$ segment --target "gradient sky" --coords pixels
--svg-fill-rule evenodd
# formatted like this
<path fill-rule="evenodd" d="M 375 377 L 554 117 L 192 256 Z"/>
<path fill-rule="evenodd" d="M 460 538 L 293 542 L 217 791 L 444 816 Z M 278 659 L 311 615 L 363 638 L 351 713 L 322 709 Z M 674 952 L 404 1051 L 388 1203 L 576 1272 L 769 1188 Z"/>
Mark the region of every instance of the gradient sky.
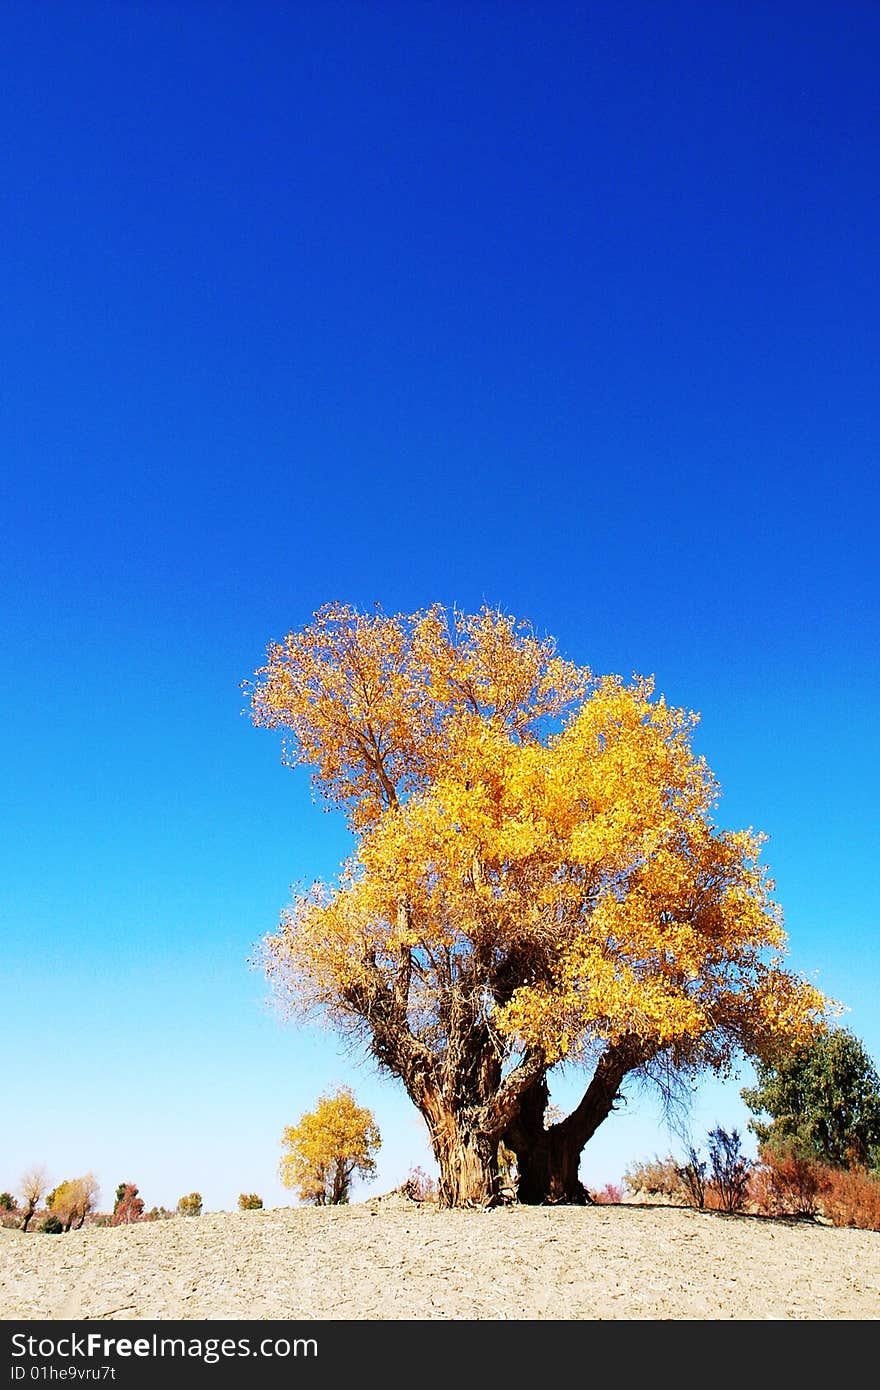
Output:
<path fill-rule="evenodd" d="M 3 655 L 0 1025 L 4 1078 L 0 1189 L 41 1161 L 55 1181 L 93 1169 L 108 1205 L 119 1181 L 136 1182 L 149 1207 L 198 1188 L 213 1210 L 256 1190 L 269 1206 L 294 1201 L 277 1178 L 281 1131 L 341 1081 L 374 1110 L 383 1138 L 376 1183 L 354 1194 L 387 1191 L 416 1163 L 432 1168 L 423 1125 L 399 1086 L 323 1033 L 281 1024 L 248 958 L 301 881 L 332 876 L 350 846 L 342 824 L 312 804 L 307 775 L 283 768 L 277 736 L 248 723 L 240 688 L 276 640 L 330 599 L 406 612 L 428 604 L 497 605 L 556 637 L 562 653 L 599 671 L 653 673 L 667 699 L 702 713 L 695 741 L 722 784 L 719 825 L 762 828 L 789 934 L 790 962 L 849 1008 L 843 1020 L 880 1060 L 878 920 L 878 382 L 880 378 L 880 8 L 874 3 L 365 3 L 5 2 L 0 13 L 3 176 L 0 192 L 0 563 Z M 589 1144 L 581 1174 L 590 1187 L 618 1180 L 629 1162 L 677 1150 L 652 1099 L 635 1094 Z M 744 1124 L 747 1070 L 694 1096 L 692 1134 Z M 560 1105 L 576 1096 L 578 1076 L 561 1075 L 552 1089 Z"/>

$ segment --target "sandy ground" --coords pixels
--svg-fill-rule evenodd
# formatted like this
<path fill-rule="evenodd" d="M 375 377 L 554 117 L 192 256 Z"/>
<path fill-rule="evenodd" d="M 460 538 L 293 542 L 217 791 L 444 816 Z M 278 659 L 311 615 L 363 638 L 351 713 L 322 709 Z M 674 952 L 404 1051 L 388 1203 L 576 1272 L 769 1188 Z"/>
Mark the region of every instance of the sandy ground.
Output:
<path fill-rule="evenodd" d="M 442 1211 L 391 1197 L 342 1208 L 285 1208 L 216 1214 L 115 1228 L 91 1227 L 59 1236 L 0 1231 L 0 1316 L 12 1320 L 102 1319 L 591 1320 L 723 1319 L 828 1320 L 880 1319 L 880 1233 L 668 1207 L 635 1205 Z"/>

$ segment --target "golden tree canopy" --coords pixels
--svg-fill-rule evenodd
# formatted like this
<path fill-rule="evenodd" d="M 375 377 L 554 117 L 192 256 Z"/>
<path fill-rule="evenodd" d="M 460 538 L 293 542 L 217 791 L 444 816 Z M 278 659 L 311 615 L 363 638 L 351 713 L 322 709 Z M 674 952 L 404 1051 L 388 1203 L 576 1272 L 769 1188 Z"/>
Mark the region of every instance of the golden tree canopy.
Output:
<path fill-rule="evenodd" d="M 274 645 L 250 692 L 253 720 L 284 731 L 286 760 L 311 766 L 318 793 L 345 809 L 358 846 L 335 886 L 318 886 L 297 898 L 265 945 L 264 961 L 279 988 L 301 1006 L 319 1005 L 343 1021 L 365 1021 L 375 1035 L 396 1027 L 441 1063 L 456 1008 L 484 1021 L 502 1053 L 537 1055 L 547 1064 L 585 1057 L 610 1043 L 636 1036 L 647 1056 L 666 1050 L 678 1065 L 727 1068 L 736 1049 L 763 1056 L 820 1028 L 830 1005 L 816 988 L 783 967 L 786 939 L 772 881 L 759 861 L 763 837 L 750 830 L 720 831 L 712 820 L 719 789 L 705 761 L 690 745 L 697 716 L 668 705 L 645 678 L 600 677 L 558 656 L 554 643 L 507 615 L 487 608 L 474 615 L 449 614 L 438 605 L 411 615 L 361 614 L 344 605 L 322 608 L 311 625 Z"/>
<path fill-rule="evenodd" d="M 381 1144 L 379 1131 L 370 1110 L 358 1106 L 350 1088 L 342 1085 L 331 1095 L 322 1095 L 314 1111 L 303 1115 L 297 1125 L 285 1128 L 281 1145 L 288 1150 L 281 1159 L 280 1174 L 285 1186 L 297 1189 L 301 1200 L 319 1205 L 338 1204 L 347 1201 L 352 1179 L 355 1173 L 366 1179 L 375 1172 L 375 1155 Z"/>

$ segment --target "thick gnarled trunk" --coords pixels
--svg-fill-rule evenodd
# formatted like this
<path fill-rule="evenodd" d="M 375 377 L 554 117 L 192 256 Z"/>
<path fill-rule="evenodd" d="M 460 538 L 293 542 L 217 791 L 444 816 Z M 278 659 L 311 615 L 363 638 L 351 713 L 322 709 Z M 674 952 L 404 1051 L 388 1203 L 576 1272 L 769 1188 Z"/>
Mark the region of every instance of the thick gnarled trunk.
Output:
<path fill-rule="evenodd" d="M 549 1098 L 547 1079 L 543 1076 L 522 1095 L 518 1116 L 505 1135 L 505 1142 L 515 1153 L 518 1173 L 517 1199 L 521 1204 L 564 1203 L 584 1204 L 590 1199 L 578 1176 L 582 1145 L 571 1127 L 566 1128 L 566 1122 L 545 1128 L 545 1114 Z"/>
<path fill-rule="evenodd" d="M 647 1058 L 635 1039 L 624 1039 L 621 1043 L 610 1045 L 600 1059 L 593 1077 L 576 1109 L 562 1121 L 545 1128 L 544 1119 L 549 1096 L 546 1077 L 542 1077 L 523 1094 L 516 1118 L 505 1135 L 505 1141 L 516 1155 L 518 1174 L 517 1199 L 524 1204 L 561 1203 L 584 1204 L 591 1200 L 579 1177 L 579 1165 L 584 1146 L 613 1109 L 624 1077 Z"/>
<path fill-rule="evenodd" d="M 483 1001 L 479 990 L 458 978 L 445 992 L 439 1012 L 448 1044 L 440 1056 L 408 1027 L 407 1012 L 410 971 L 405 953 L 395 989 L 389 989 L 376 969 L 348 993 L 353 1012 L 370 1021 L 373 1054 L 384 1067 L 399 1077 L 427 1124 L 439 1173 L 439 1199 L 444 1207 L 489 1206 L 502 1200 L 506 1179 L 498 1159 L 501 1142 L 515 1153 L 518 1173 L 517 1200 L 522 1203 L 587 1203 L 590 1198 L 579 1178 L 580 1157 L 585 1144 L 614 1107 L 623 1078 L 648 1057 L 644 1042 L 632 1036 L 606 1046 L 581 1102 L 566 1119 L 546 1129 L 544 1121 L 549 1097 L 546 1062 L 538 1051 L 527 1051 L 509 1074 L 502 1076 L 502 1048 L 488 1021 L 481 1016 Z"/>
<path fill-rule="evenodd" d="M 441 1205 L 448 1207 L 493 1206 L 499 1199 L 500 1178 L 498 1160 L 498 1142 L 461 1122 L 463 1117 L 447 1115 L 432 1131 L 432 1142 L 439 1169 L 439 1195 Z"/>
<path fill-rule="evenodd" d="M 579 1169 L 582 1146 L 575 1137 L 558 1126 L 552 1126 L 526 1148 L 516 1151 L 519 1176 L 516 1199 L 523 1204 L 586 1204 L 591 1200 L 579 1177 Z"/>
<path fill-rule="evenodd" d="M 448 1044 L 439 1058 L 406 1027 L 406 980 L 397 995 L 377 986 L 357 1000 L 364 1012 L 367 1003 L 373 1032 L 372 1051 L 380 1063 L 402 1080 L 409 1096 L 426 1121 L 439 1174 L 439 1198 L 444 1207 L 489 1206 L 503 1200 L 502 1191 L 508 1181 L 499 1164 L 499 1148 L 503 1133 L 516 1113 L 521 1094 L 545 1071 L 539 1054 L 527 1053 L 506 1077 L 502 1077 L 502 1048 L 483 1012 L 482 993 L 459 978 L 445 993 L 440 1011 Z"/>
<path fill-rule="evenodd" d="M 499 1157 L 503 1132 L 515 1114 L 523 1091 L 544 1071 L 532 1057 L 502 1081 L 493 1057 L 484 1053 L 468 1060 L 468 1065 L 458 1067 L 451 1079 L 448 1074 L 438 1077 L 422 1071 L 409 1078 L 408 1092 L 426 1121 L 439 1174 L 439 1198 L 444 1207 L 491 1206 L 510 1199 L 507 1176 Z"/>

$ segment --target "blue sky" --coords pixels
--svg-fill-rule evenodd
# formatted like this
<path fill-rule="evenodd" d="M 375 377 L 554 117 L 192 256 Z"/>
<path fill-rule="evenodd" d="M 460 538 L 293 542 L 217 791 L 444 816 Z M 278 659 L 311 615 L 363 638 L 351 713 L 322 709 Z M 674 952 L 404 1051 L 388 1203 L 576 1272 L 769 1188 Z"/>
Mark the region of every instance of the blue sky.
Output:
<path fill-rule="evenodd" d="M 332 876 L 350 846 L 341 823 L 312 805 L 306 774 L 282 768 L 277 738 L 247 722 L 239 687 L 277 639 L 330 599 L 406 612 L 431 603 L 499 606 L 555 636 L 563 653 L 600 671 L 653 673 L 666 698 L 702 713 L 695 741 L 722 783 L 719 824 L 763 828 L 790 939 L 790 963 L 848 1006 L 844 1021 L 880 1062 L 877 785 L 880 112 L 880 11 L 875 4 L 175 3 L 11 3 L 0 14 L 3 119 L 0 536 L 3 653 L 0 1044 L 6 1074 L 0 1189 L 41 1161 L 55 1181 L 93 1169 L 108 1199 L 119 1181 L 136 1181 L 149 1207 L 198 1188 L 210 1208 L 231 1208 L 243 1189 L 274 1205 L 294 1200 L 277 1178 L 281 1131 L 340 1081 L 374 1110 L 383 1138 L 375 1193 L 431 1161 L 420 1120 L 398 1087 L 322 1033 L 281 1026 L 248 959 L 301 880 Z M 653 1101 L 635 1095 L 588 1146 L 582 1173 L 591 1187 L 618 1180 L 628 1163 L 675 1148 Z M 694 1097 L 693 1133 L 744 1123 L 747 1071 Z M 553 1090 L 560 1104 L 576 1095 L 577 1077 L 562 1075 Z"/>

